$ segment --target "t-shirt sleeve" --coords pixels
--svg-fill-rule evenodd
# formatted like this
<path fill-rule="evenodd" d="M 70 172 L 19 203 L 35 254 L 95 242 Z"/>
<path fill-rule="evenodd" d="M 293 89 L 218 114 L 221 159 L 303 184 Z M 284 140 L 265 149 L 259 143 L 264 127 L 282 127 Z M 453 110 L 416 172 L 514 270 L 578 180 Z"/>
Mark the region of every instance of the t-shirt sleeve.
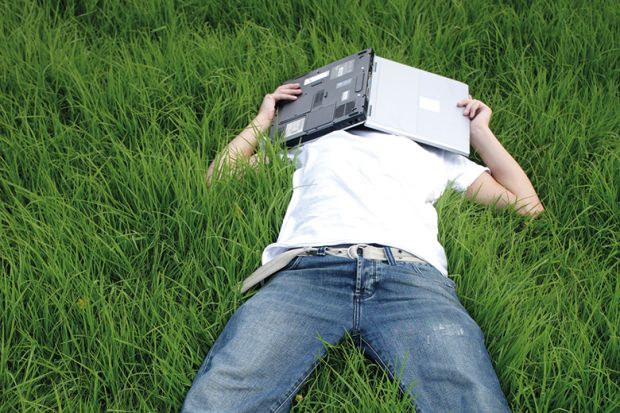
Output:
<path fill-rule="evenodd" d="M 433 150 L 442 165 L 444 185 L 444 189 L 450 186 L 459 192 L 464 192 L 483 172 L 491 172 L 488 167 L 475 163 L 464 156 L 443 150 Z"/>

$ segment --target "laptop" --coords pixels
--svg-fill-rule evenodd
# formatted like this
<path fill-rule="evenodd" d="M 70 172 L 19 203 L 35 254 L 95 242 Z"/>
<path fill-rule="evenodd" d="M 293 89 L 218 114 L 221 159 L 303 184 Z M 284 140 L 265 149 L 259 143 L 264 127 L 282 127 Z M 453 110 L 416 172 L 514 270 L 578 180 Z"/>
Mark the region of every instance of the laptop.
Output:
<path fill-rule="evenodd" d="M 360 126 L 407 137 L 415 141 L 467 156 L 469 155 L 469 118 L 463 115 L 463 108 L 457 107 L 457 102 L 468 97 L 469 91 L 467 84 L 377 56 L 371 48 L 357 53 L 290 80 L 284 83 L 300 83 L 303 93 L 296 101 L 280 102 L 277 115 L 270 130 L 270 139 L 281 136 L 287 147 L 293 147 L 324 135 L 332 131 Z"/>

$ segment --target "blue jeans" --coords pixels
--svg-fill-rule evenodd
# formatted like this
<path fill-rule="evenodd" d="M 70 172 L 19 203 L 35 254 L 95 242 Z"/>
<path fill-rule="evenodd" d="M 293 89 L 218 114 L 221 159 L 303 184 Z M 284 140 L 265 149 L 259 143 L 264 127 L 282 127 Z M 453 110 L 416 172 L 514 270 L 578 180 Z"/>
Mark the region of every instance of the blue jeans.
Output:
<path fill-rule="evenodd" d="M 183 406 L 182 412 L 228 412 L 232 413 L 289 412 L 293 398 L 313 371 L 326 349 L 321 340 L 335 345 L 348 332 L 369 357 L 385 368 L 392 378 L 400 376 L 399 388 L 404 392 L 410 391 L 419 412 L 510 412 L 485 346 L 483 333 L 457 298 L 454 282 L 428 264 L 411 262 L 396 262 L 318 255 L 297 257 L 283 269 L 272 275 L 256 294 L 237 309 L 208 353 L 192 384 Z"/>

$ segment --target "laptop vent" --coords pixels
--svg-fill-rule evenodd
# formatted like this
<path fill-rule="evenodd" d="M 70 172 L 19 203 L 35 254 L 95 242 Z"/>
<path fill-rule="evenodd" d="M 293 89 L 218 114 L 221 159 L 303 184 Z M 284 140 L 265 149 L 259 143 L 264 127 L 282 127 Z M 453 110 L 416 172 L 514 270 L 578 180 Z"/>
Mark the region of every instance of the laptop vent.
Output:
<path fill-rule="evenodd" d="M 341 117 L 345 115 L 348 115 L 354 111 L 355 107 L 355 101 L 351 101 L 344 104 L 340 105 L 336 107 L 334 114 L 334 117 L 337 118 Z"/>
<path fill-rule="evenodd" d="M 347 115 L 351 113 L 355 107 L 355 102 L 353 101 L 351 101 L 347 103 L 345 109 L 345 114 Z"/>
<path fill-rule="evenodd" d="M 320 90 L 315 94 L 312 107 L 313 108 L 320 106 L 322 104 L 324 95 L 324 90 Z"/>
<path fill-rule="evenodd" d="M 345 104 L 343 104 L 338 106 L 337 106 L 335 110 L 334 117 L 337 118 L 342 117 L 344 113 L 345 108 Z"/>

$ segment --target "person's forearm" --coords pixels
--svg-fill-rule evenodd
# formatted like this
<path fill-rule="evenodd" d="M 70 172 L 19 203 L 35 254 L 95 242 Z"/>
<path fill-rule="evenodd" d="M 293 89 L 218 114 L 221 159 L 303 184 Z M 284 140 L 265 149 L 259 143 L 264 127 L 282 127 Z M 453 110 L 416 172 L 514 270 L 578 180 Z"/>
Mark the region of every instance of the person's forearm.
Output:
<path fill-rule="evenodd" d="M 258 138 L 260 134 L 265 132 L 270 126 L 271 122 L 263 119 L 259 116 L 257 116 L 251 121 L 249 125 L 234 138 L 228 145 L 223 152 L 228 154 L 233 160 L 240 156 L 247 158 L 251 157 L 255 151 L 258 144 Z"/>
<path fill-rule="evenodd" d="M 259 135 L 264 132 L 270 127 L 271 121 L 263 118 L 259 115 L 252 120 L 249 125 L 234 138 L 215 158 L 211 163 L 208 169 L 207 178 L 208 185 L 211 185 L 212 177 L 216 169 L 220 172 L 225 164 L 233 165 L 239 157 L 249 159 L 254 153 L 258 144 Z"/>
<path fill-rule="evenodd" d="M 499 141 L 488 127 L 483 127 L 472 131 L 472 145 L 483 161 L 489 168 L 493 177 L 497 181 L 514 195 L 515 207 L 525 213 L 534 214 L 544 211 L 544 209 L 533 186 L 525 173 L 518 163 L 508 152 Z"/>
<path fill-rule="evenodd" d="M 257 115 L 247 127 L 228 144 L 221 153 L 217 155 L 209 167 L 207 174 L 207 185 L 210 186 L 216 170 L 218 176 L 223 168 L 227 164 L 234 168 L 234 164 L 239 157 L 249 159 L 251 163 L 256 164 L 252 157 L 258 144 L 259 136 L 269 128 L 274 117 L 277 103 L 281 101 L 294 101 L 303 93 L 299 83 L 285 83 L 277 88 L 274 92 L 266 94 L 260 107 Z"/>

